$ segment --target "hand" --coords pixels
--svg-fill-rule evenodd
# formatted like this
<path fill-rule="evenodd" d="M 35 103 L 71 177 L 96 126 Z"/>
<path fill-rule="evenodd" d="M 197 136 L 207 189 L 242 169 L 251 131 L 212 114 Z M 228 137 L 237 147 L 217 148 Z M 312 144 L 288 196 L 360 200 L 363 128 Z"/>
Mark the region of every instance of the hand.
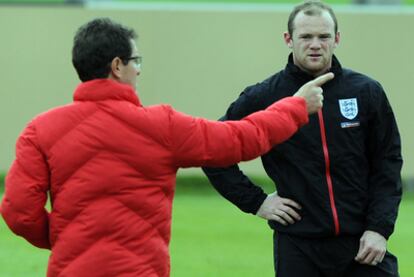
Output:
<path fill-rule="evenodd" d="M 321 86 L 335 77 L 333 73 L 327 73 L 320 76 L 313 80 L 308 82 L 301 87 L 294 95 L 295 96 L 301 97 L 305 99 L 308 113 L 311 114 L 317 112 L 323 105 L 323 91 Z"/>
<path fill-rule="evenodd" d="M 285 198 L 279 197 L 276 193 L 269 194 L 260 207 L 256 214 L 258 216 L 268 220 L 274 220 L 284 225 L 292 224 L 301 219 L 300 215 L 296 212 L 294 208 L 301 209 L 300 205 L 292 200 Z"/>
<path fill-rule="evenodd" d="M 382 262 L 386 252 L 386 248 L 387 240 L 380 234 L 376 232 L 367 230 L 365 231 L 360 240 L 360 245 L 358 253 L 355 259 L 358 263 L 376 266 L 377 264 Z"/>

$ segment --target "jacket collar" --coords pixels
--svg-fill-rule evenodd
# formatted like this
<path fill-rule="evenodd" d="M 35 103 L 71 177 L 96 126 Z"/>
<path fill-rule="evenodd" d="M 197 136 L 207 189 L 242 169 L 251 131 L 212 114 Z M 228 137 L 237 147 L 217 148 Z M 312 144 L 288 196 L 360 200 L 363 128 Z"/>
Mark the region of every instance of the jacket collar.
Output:
<path fill-rule="evenodd" d="M 142 106 L 141 105 L 140 101 L 134 89 L 129 85 L 120 83 L 113 80 L 107 79 L 97 79 L 85 82 L 78 85 L 74 92 L 73 99 L 75 101 L 98 101 L 111 100 L 128 101 L 138 106 Z"/>
<path fill-rule="evenodd" d="M 288 62 L 285 68 L 285 70 L 287 73 L 295 78 L 297 78 L 306 82 L 314 79 L 314 77 L 303 71 L 297 66 L 294 64 L 293 59 L 293 54 L 291 53 L 288 58 Z M 332 65 L 329 71 L 334 73 L 335 75 L 336 76 L 342 74 L 342 67 L 339 61 L 336 57 L 337 56 L 333 55 L 332 60 Z"/>

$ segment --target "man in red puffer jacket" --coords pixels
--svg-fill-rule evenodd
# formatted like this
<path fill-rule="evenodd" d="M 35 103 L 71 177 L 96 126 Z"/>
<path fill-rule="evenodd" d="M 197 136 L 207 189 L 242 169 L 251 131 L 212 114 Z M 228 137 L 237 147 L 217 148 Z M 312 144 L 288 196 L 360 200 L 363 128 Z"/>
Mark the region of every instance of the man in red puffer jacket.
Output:
<path fill-rule="evenodd" d="M 110 20 L 100 18 L 83 25 L 77 32 L 74 41 L 72 61 L 82 82 L 75 90 L 73 103 L 50 110 L 34 118 L 23 131 L 17 142 L 16 157 L 6 178 L 5 194 L 1 207 L 1 214 L 12 231 L 37 247 L 51 249 L 47 276 L 169 276 L 170 269 L 168 247 L 170 236 L 172 201 L 174 193 L 176 173 L 179 167 L 204 166 L 226 166 L 264 154 L 274 145 L 287 139 L 308 121 L 308 114 L 316 111 L 322 107 L 322 84 L 334 77 L 330 73 L 304 85 L 293 97 L 288 97 L 272 105 L 265 111 L 253 114 L 240 121 L 217 122 L 189 116 L 178 112 L 167 105 L 142 107 L 135 91 L 136 78 L 140 73 L 141 59 L 134 41 L 136 37 L 134 31 Z M 50 212 L 44 208 L 49 193 L 52 207 Z"/>

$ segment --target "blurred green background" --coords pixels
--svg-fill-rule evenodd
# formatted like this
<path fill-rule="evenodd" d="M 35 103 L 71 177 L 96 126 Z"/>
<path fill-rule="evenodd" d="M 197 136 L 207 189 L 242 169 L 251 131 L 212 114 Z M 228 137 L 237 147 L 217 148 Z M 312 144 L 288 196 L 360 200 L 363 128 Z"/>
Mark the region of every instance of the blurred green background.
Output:
<path fill-rule="evenodd" d="M 65 6 L 62 1 L 44 1 L 45 5 L 35 5 L 33 1 L 0 1 L 0 32 L 3 38 L 0 44 L 0 60 L 2 64 L 0 104 L 0 123 L 2 127 L 0 146 L 0 197 L 2 193 L 4 175 L 14 157 L 14 143 L 20 131 L 33 116 L 52 107 L 70 102 L 72 92 L 79 82 L 71 64 L 70 54 L 74 32 L 82 24 L 96 16 L 108 16 L 136 29 L 139 34 L 138 46 L 144 58 L 143 70 L 138 88 L 139 95 L 144 105 L 168 103 L 177 109 L 193 115 L 215 119 L 221 116 L 227 107 L 246 86 L 262 80 L 284 67 L 289 50 L 284 44 L 282 35 L 286 28 L 287 17 L 295 1 L 225 1 L 216 0 L 208 2 L 237 3 L 248 2 L 249 6 L 196 5 L 186 9 L 184 5 L 163 4 L 143 6 L 113 5 L 116 1 L 103 1 L 109 5 L 94 4 Z M 413 0 L 406 0 L 395 6 L 361 6 L 349 5 L 353 1 L 340 0 L 332 2 L 338 17 L 342 40 L 336 52 L 343 65 L 365 73 L 380 81 L 387 92 L 398 121 L 403 142 L 405 192 L 395 233 L 389 241 L 390 250 L 399 257 L 402 277 L 414 276 L 414 266 L 410 261 L 410 251 L 414 247 L 412 215 L 414 211 L 414 197 L 409 193 L 414 176 L 414 135 L 411 112 L 414 99 L 411 81 L 413 74 L 414 57 L 411 53 L 414 39 L 411 35 L 414 22 Z M 174 202 L 173 235 L 171 244 L 172 276 L 273 276 L 272 234 L 265 221 L 243 213 L 219 196 L 209 185 L 199 169 L 186 169 L 179 172 L 176 198 Z M 36 249 L 12 234 L 0 219 L 0 276 L 45 276 L 48 252 Z M 273 189 L 258 161 L 241 164 L 246 173 L 253 176 L 270 193 Z M 251 5 L 258 3 L 284 3 L 287 5 Z M 207 2 L 194 0 L 183 0 L 178 2 Z M 15 2 L 25 2 L 31 5 L 19 4 Z"/>
<path fill-rule="evenodd" d="M 298 3 L 298 0 L 113 0 L 109 2 L 121 3 L 126 2 L 131 3 L 141 2 L 152 3 L 156 2 L 163 3 L 168 3 L 166 2 L 175 3 L 179 2 L 182 3 L 273 3 L 278 3 L 276 4 L 285 3 Z M 64 4 L 70 2 L 80 2 L 78 1 L 52 0 L 41 0 L 43 1 L 35 0 L 14 0 L 10 1 L 6 0 L 0 0 L 0 3 L 6 3 L 10 4 L 21 3 L 27 4 L 28 3 L 32 3 L 39 4 L 37 3 L 58 4 Z M 327 0 L 326 3 L 333 4 L 350 4 L 355 3 L 355 1 L 349 0 Z M 414 4 L 414 0 L 404 0 L 396 2 L 398 3 L 406 5 Z M 397 3 L 392 0 L 386 1 L 381 1 L 381 3 Z M 104 1 L 108 2 L 108 0 L 95 0 L 95 2 Z M 93 2 L 92 0 L 88 2 Z"/>

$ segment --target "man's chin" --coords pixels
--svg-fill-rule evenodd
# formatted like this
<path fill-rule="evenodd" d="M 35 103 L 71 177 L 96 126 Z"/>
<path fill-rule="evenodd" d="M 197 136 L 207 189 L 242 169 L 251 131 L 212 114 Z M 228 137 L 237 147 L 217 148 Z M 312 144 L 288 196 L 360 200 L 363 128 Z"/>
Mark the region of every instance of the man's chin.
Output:
<path fill-rule="evenodd" d="M 312 63 L 308 63 L 306 68 L 308 71 L 317 72 L 317 71 L 321 71 L 328 67 L 324 64 L 320 62 L 316 62 Z"/>

